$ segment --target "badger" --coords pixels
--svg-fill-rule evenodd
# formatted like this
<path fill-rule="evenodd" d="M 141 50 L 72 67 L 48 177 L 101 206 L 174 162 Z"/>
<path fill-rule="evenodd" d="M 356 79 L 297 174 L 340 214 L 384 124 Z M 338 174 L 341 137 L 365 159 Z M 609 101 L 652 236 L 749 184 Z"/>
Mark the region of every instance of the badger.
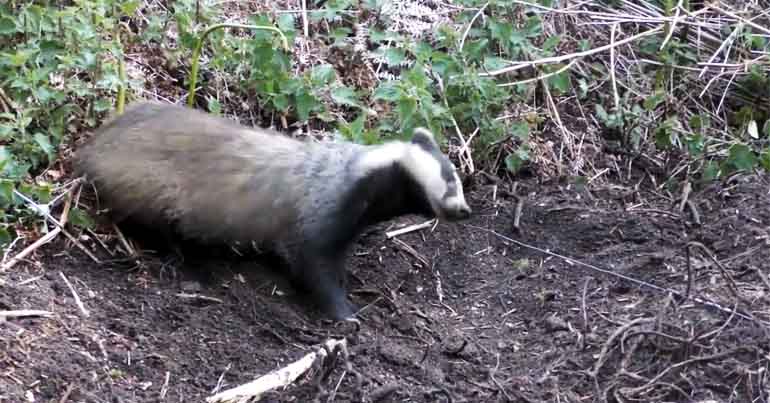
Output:
<path fill-rule="evenodd" d="M 196 241 L 251 244 L 275 253 L 287 264 L 293 285 L 309 295 L 325 316 L 335 320 L 355 319 L 355 307 L 347 298 L 345 261 L 349 248 L 366 227 L 407 214 L 457 221 L 468 218 L 472 212 L 464 197 L 463 187 L 454 165 L 441 151 L 432 133 L 424 128 L 415 129 L 410 141 L 390 141 L 377 145 L 364 145 L 343 141 L 303 141 L 263 128 L 252 129 L 231 120 L 181 106 L 150 101 L 138 101 L 119 115 L 111 118 L 75 153 L 75 173 L 91 182 L 117 222 L 129 220 Z"/>

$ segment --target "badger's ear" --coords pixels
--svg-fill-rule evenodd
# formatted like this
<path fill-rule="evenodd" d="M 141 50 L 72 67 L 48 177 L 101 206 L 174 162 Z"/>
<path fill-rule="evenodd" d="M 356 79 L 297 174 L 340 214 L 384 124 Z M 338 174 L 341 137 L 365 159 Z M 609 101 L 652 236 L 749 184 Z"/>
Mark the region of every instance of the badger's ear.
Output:
<path fill-rule="evenodd" d="M 412 143 L 418 145 L 427 150 L 437 149 L 438 145 L 432 132 L 425 128 L 419 127 L 415 128 L 413 132 Z"/>

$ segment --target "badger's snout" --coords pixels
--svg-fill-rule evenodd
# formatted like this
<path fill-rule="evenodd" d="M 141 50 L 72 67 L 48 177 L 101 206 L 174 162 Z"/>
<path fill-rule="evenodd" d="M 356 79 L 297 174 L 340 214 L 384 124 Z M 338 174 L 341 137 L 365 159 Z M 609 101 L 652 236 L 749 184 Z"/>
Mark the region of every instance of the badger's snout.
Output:
<path fill-rule="evenodd" d="M 443 209 L 442 214 L 446 219 L 455 221 L 469 218 L 471 216 L 472 210 L 464 200 L 455 199 L 451 200 L 448 200 Z"/>

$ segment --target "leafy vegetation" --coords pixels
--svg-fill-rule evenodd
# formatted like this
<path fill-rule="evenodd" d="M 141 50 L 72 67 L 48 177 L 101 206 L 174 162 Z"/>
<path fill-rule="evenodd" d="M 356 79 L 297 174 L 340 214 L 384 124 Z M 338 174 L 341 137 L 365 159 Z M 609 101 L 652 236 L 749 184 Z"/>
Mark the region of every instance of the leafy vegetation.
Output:
<path fill-rule="evenodd" d="M 757 101 L 770 97 L 770 79 L 764 66 L 754 63 L 727 85 L 711 87 L 731 96 L 719 102 L 720 112 L 693 106 L 692 89 L 704 86 L 696 71 L 702 58 L 687 32 L 667 35 L 674 26 L 666 21 L 658 32 L 632 42 L 639 57 L 651 61 L 618 79 L 609 72 L 623 68 L 607 62 L 606 53 L 589 53 L 591 49 L 610 42 L 609 29 L 555 29 L 548 10 L 557 4 L 548 0 L 538 0 L 532 8 L 505 0 L 458 0 L 451 16 L 420 36 L 394 16 L 391 2 L 380 0 L 328 0 L 308 10 L 309 37 L 305 37 L 302 13 L 245 13 L 242 25 L 277 27 L 295 49 L 285 50 L 280 36 L 267 30 L 253 31 L 227 27 L 211 30 L 205 42 L 202 35 L 223 20 L 220 8 L 205 0 L 176 0 L 167 9 L 136 0 L 78 0 L 65 7 L 44 2 L 7 2 L 0 6 L 0 244 L 13 239 L 13 231 L 38 220 L 16 191 L 40 203 L 48 203 L 66 169 L 61 163 L 74 136 L 95 127 L 115 107 L 118 89 L 125 85 L 130 95 L 156 84 L 142 82 L 136 72 L 126 81 L 120 69 L 126 47 L 139 54 L 161 53 L 166 74 L 178 78 L 171 96 L 218 114 L 236 114 L 245 109 L 257 112 L 256 123 L 287 128 L 291 125 L 336 132 L 346 139 L 367 144 L 409 135 L 416 126 L 428 126 L 456 150 L 460 145 L 455 133 L 464 133 L 477 165 L 488 171 L 516 173 L 533 163 L 534 148 L 568 143 L 567 132 L 588 131 L 557 116 L 557 105 L 578 105 L 581 115 L 592 114 L 602 130 L 599 141 L 616 145 L 629 153 L 659 156 L 681 179 L 713 180 L 735 171 L 770 168 L 770 126 L 767 107 Z M 768 38 L 747 24 L 730 24 L 723 29 L 736 39 L 731 43 L 745 52 L 768 52 Z M 664 17 L 674 15 L 674 1 L 654 1 Z M 623 5 L 598 3 L 584 6 L 589 14 L 594 6 L 606 13 Z M 577 52 L 584 54 L 547 63 L 536 61 Z M 514 61 L 533 62 L 503 72 Z M 673 169 L 670 162 L 688 165 L 686 169 Z M 201 73 L 196 72 L 199 49 L 201 58 Z M 198 92 L 185 92 L 191 84 Z"/>
<path fill-rule="evenodd" d="M 121 16 L 132 14 L 139 3 L 102 0 L 95 0 L 64 7 L 47 6 L 28 2 L 6 2 L 0 6 L 0 120 L 0 244 L 11 239 L 10 224 L 26 217 L 26 203 L 15 192 L 19 192 L 42 204 L 50 201 L 53 183 L 46 183 L 43 178 L 32 179 L 55 162 L 61 148 L 72 134 L 97 125 L 100 117 L 111 109 L 120 84 L 119 61 L 124 55 L 120 41 Z"/>

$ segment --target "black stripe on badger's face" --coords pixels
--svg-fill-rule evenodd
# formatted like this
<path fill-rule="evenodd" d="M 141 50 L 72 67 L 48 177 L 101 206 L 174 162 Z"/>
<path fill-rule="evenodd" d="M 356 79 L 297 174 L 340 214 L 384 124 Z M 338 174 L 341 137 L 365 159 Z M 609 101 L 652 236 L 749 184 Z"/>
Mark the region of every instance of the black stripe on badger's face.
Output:
<path fill-rule="evenodd" d="M 431 132 L 422 128 L 417 128 L 414 132 L 412 142 L 416 147 L 409 159 L 410 171 L 417 181 L 424 189 L 426 196 L 437 215 L 452 220 L 467 218 L 472 211 L 465 201 L 462 184 L 454 166 L 448 158 L 442 153 Z"/>

